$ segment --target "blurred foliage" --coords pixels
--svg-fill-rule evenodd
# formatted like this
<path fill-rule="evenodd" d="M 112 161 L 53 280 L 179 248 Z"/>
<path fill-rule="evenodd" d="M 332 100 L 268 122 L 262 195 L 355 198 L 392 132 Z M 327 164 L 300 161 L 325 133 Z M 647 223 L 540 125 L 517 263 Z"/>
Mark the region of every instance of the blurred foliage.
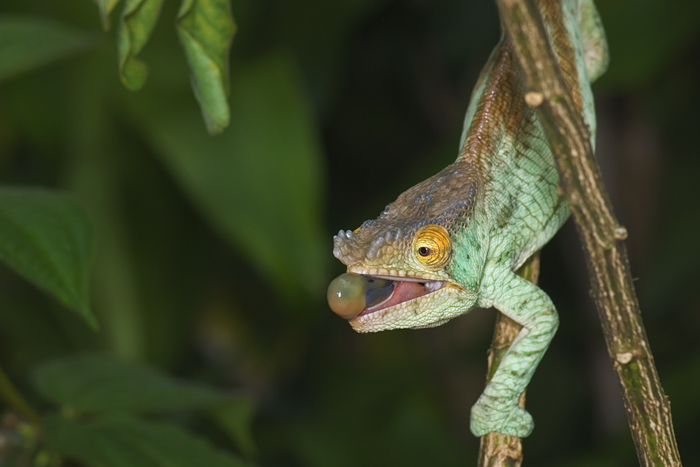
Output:
<path fill-rule="evenodd" d="M 206 125 L 211 134 L 218 134 L 229 125 L 229 111 L 227 100 L 229 79 L 228 72 L 228 58 L 229 46 L 235 32 L 235 23 L 230 15 L 228 0 L 184 0 L 181 6 L 177 21 L 177 31 L 186 53 L 192 74 L 194 92 L 201 107 Z"/>
<path fill-rule="evenodd" d="M 216 14 L 216 30 L 201 29 L 211 8 L 229 8 L 220 0 L 173 2 L 90 0 L 5 0 L 0 7 L 0 185 L 1 260 L 0 292 L 0 465 L 266 465 L 297 466 L 462 465 L 474 462 L 479 441 L 469 434 L 469 409 L 482 389 L 494 312 L 477 311 L 437 329 L 358 335 L 326 308 L 323 288 L 343 267 L 330 255 L 332 234 L 375 216 L 401 192 L 453 161 L 471 88 L 499 33 L 495 7 L 490 0 L 336 0 L 231 0 L 230 11 L 239 27 L 229 52 L 234 23 Z M 697 178 L 700 168 L 696 131 L 700 126 L 700 7 L 692 0 L 598 0 L 613 59 L 608 73 L 595 86 L 599 119 L 598 155 L 619 216 L 630 232 L 629 247 L 646 325 L 661 377 L 672 403 L 680 451 L 686 465 L 700 464 L 699 434 L 700 302 L 693 286 L 700 259 Z M 571 224 L 543 251 L 541 284 L 560 310 L 562 325 L 527 394 L 538 427 L 525 444 L 526 463 L 541 466 L 636 466 L 617 385 L 588 292 L 588 274 Z M 153 29 L 123 32 L 147 2 Z M 134 94 L 119 82 L 134 69 L 142 89 Z M 90 255 L 89 302 L 84 296 Z M 97 332 L 82 318 L 96 316 Z M 24 251 L 11 246 L 14 241 L 33 246 Z M 227 92 L 230 110 L 219 105 Z"/>
<path fill-rule="evenodd" d="M 14 189 L 0 189 L 0 259 L 18 273 L 39 287 L 53 293 L 64 305 L 81 313 L 93 327 L 97 326 L 96 320 L 89 307 L 88 284 L 91 239 L 89 222 L 86 215 L 76 203 L 68 197 L 40 190 Z"/>

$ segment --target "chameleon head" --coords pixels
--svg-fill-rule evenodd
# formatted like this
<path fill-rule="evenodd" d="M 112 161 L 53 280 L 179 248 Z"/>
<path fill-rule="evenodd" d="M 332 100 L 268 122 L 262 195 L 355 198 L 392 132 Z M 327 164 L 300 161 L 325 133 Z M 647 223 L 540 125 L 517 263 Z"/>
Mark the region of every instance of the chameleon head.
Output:
<path fill-rule="evenodd" d="M 332 310 L 342 317 L 349 320 L 354 329 L 360 332 L 369 332 L 396 328 L 415 328 L 436 326 L 471 309 L 475 303 L 477 286 L 471 278 L 467 264 L 471 261 L 475 269 L 480 270 L 479 255 L 474 255 L 469 248 L 482 243 L 471 240 L 468 227 L 474 220 L 472 215 L 479 200 L 477 171 L 470 163 L 456 162 L 432 177 L 406 191 L 374 220 L 367 221 L 354 231 L 340 231 L 334 238 L 334 255 L 347 266 L 347 272 L 332 282 L 328 291 L 328 300 Z"/>

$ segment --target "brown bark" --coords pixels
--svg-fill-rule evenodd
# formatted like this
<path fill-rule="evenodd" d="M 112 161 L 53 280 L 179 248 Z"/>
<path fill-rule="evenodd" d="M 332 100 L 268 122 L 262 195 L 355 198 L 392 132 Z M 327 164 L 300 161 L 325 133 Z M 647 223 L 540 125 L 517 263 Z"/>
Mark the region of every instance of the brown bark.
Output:
<path fill-rule="evenodd" d="M 608 196 L 603 185 L 599 168 L 594 158 L 587 127 L 582 117 L 577 111 L 547 38 L 542 18 L 536 0 L 496 0 L 505 32 L 512 43 L 529 92 L 538 97 L 535 108 L 544 127 L 559 170 L 563 195 L 570 205 L 587 258 L 594 300 L 598 310 L 609 354 L 623 390 L 624 402 L 632 436 L 640 463 L 644 466 L 680 466 L 681 462 L 674 435 L 669 402 L 661 386 L 643 324 L 623 241 L 628 233 L 617 221 Z"/>

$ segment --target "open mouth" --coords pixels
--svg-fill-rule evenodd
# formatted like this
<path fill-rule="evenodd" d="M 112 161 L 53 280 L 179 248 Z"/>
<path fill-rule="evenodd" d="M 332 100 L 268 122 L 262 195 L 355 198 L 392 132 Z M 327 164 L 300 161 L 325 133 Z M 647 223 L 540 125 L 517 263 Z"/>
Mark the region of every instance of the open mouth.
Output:
<path fill-rule="evenodd" d="M 440 289 L 444 286 L 445 281 L 424 281 L 408 279 L 403 279 L 398 280 L 394 277 L 388 276 L 365 276 L 367 280 L 377 282 L 382 281 L 387 283 L 381 287 L 377 287 L 370 290 L 366 293 L 366 306 L 358 316 L 362 316 L 395 306 L 401 303 L 415 299 Z"/>
<path fill-rule="evenodd" d="M 347 273 L 338 277 L 330 284 L 327 295 L 330 308 L 337 314 L 345 319 L 350 320 L 377 312 L 426 295 L 442 288 L 447 282 L 440 281 L 389 276 L 375 276 Z"/>

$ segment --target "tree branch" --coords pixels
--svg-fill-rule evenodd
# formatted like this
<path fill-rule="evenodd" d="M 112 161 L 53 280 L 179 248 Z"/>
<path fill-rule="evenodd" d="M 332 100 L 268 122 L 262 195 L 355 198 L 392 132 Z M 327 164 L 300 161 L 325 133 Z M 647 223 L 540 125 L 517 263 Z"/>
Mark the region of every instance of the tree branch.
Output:
<path fill-rule="evenodd" d="M 586 251 L 593 296 L 598 310 L 609 354 L 622 386 L 628 419 L 640 464 L 644 466 L 681 466 L 671 419 L 670 405 L 660 383 L 642 321 L 638 302 L 634 289 L 625 246 L 626 230 L 617 222 L 608 196 L 603 185 L 599 168 L 594 159 L 587 126 L 575 106 L 547 37 L 537 0 L 496 0 L 505 32 L 511 41 L 529 91 L 539 98 L 530 101 L 544 127 L 559 170 L 563 195 L 569 203 L 582 242 Z M 556 0 L 539 0 L 543 3 Z"/>

